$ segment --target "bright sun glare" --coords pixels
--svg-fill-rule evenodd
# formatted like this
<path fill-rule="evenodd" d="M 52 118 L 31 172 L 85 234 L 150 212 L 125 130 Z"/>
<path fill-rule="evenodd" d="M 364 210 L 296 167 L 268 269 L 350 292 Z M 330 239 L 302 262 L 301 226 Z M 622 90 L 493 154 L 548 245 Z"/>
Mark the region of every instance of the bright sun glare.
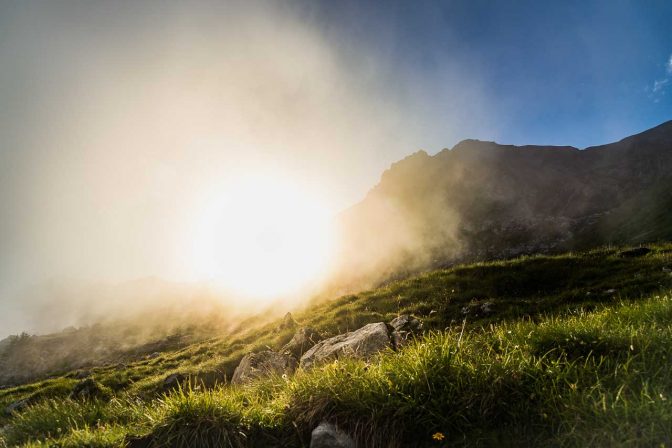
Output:
<path fill-rule="evenodd" d="M 199 228 L 195 245 L 195 261 L 199 273 L 227 291 L 237 296 L 257 303 L 296 293 L 314 283 L 327 267 L 332 244 L 331 219 L 323 203 L 306 191 L 287 181 L 266 176 L 251 176 L 231 182 L 221 189 L 208 204 L 198 223 Z"/>

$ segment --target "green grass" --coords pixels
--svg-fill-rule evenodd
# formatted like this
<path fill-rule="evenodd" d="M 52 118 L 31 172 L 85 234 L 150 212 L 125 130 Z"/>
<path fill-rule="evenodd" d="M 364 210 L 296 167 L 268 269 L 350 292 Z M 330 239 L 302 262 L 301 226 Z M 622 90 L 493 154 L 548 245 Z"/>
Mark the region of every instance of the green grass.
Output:
<path fill-rule="evenodd" d="M 362 446 L 671 446 L 672 438 L 672 377 L 669 373 L 672 348 L 672 278 L 662 267 L 672 267 L 672 245 L 657 245 L 646 257 L 624 258 L 619 247 L 552 257 L 525 257 L 514 260 L 460 266 L 393 283 L 372 291 L 343 297 L 294 313 L 297 320 L 330 335 L 409 312 L 423 318 L 428 329 L 427 335 L 399 352 L 385 352 L 370 362 L 340 361 L 286 378 L 271 378 L 243 387 L 231 387 L 212 378 L 225 380 L 245 352 L 262 347 L 278 348 L 292 336 L 292 330 L 276 331 L 277 322 L 256 326 L 234 338 L 214 339 L 123 366 L 99 367 L 92 372 L 97 381 L 113 390 L 117 397 L 109 401 L 75 401 L 65 398 L 74 380 L 62 378 L 0 391 L 0 404 L 35 394 L 31 408 L 1 422 L 6 425 L 1 437 L 8 446 L 123 446 L 132 437 L 144 438 L 157 446 L 185 447 L 190 446 L 219 447 L 308 446 L 311 429 L 324 419 L 336 422 L 356 437 Z M 180 371 L 192 374 L 192 387 L 167 395 L 159 393 L 160 383 L 167 374 Z M 490 302 L 493 313 L 481 313 L 480 303 Z M 439 442 L 431 436 L 441 432 L 446 439 Z"/>

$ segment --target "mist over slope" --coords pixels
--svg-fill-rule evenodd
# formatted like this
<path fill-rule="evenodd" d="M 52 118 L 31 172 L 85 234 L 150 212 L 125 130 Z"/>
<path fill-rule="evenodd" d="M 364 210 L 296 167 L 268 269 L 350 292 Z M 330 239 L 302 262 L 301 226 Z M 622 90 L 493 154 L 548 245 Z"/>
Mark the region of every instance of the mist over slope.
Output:
<path fill-rule="evenodd" d="M 559 252 L 612 244 L 635 244 L 672 238 L 672 121 L 615 143 L 581 150 L 573 147 L 504 145 L 468 139 L 431 157 L 422 150 L 392 165 L 363 201 L 339 215 L 341 233 L 337 268 L 321 297 L 333 297 L 332 291 L 356 291 L 392 278 L 401 278 L 415 272 L 460 262 L 512 257 L 521 254 Z M 32 323 L 27 332 L 52 333 L 71 325 L 80 329 L 47 336 L 0 340 L 0 383 L 11 383 L 59 369 L 60 364 L 73 368 L 123 360 L 152 353 L 168 340 L 171 347 L 227 331 L 236 322 L 249 315 L 201 285 L 173 283 L 149 278 L 119 285 L 50 283 L 33 290 L 22 314 Z M 285 312 L 288 305 L 279 303 L 276 312 Z M 5 351 L 11 341 L 13 352 Z"/>
<path fill-rule="evenodd" d="M 545 146 L 513 146 L 468 139 L 433 156 L 420 151 L 392 165 L 364 200 L 341 215 L 341 260 L 336 283 L 351 285 L 353 289 L 406 273 L 456 262 L 509 257 L 523 254 L 581 249 L 614 243 L 638 243 L 672 238 L 672 218 L 668 212 L 672 206 L 672 120 L 659 126 L 615 143 L 580 150 L 573 147 Z"/>

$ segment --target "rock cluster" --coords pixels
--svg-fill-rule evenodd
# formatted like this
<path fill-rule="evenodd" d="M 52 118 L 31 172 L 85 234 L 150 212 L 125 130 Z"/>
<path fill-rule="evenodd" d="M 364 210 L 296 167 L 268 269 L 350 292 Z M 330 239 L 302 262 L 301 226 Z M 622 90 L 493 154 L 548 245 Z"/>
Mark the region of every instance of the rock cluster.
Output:
<path fill-rule="evenodd" d="M 234 372 L 231 384 L 244 384 L 267 375 L 288 375 L 294 372 L 298 365 L 306 370 L 320 363 L 344 357 L 367 359 L 379 352 L 388 349 L 394 350 L 403 346 L 411 337 L 422 329 L 422 323 L 417 319 L 409 315 L 401 315 L 387 324 L 383 322 L 372 323 L 353 331 L 322 340 L 318 332 L 310 327 L 299 328 L 291 340 L 278 352 L 267 350 L 245 355 Z M 288 328 L 289 325 L 298 326 L 289 313 L 283 319 L 283 328 Z"/>

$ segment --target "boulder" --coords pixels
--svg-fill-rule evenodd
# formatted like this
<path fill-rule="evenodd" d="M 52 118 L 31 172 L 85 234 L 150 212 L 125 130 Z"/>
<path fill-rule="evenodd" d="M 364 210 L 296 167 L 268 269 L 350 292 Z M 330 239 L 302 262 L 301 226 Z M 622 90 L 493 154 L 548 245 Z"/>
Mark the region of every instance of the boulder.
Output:
<path fill-rule="evenodd" d="M 274 374 L 280 375 L 293 373 L 296 368 L 297 360 L 292 356 L 267 350 L 256 353 L 252 353 L 245 355 L 235 370 L 231 380 L 231 384 L 245 384 L 255 379 Z"/>
<path fill-rule="evenodd" d="M 78 399 L 89 399 L 99 397 L 103 395 L 103 391 L 99 384 L 91 378 L 87 378 L 79 382 L 74 386 L 69 398 Z"/>
<path fill-rule="evenodd" d="M 301 358 L 300 364 L 304 368 L 310 368 L 316 363 L 346 356 L 360 358 L 368 358 L 381 351 L 392 346 L 389 332 L 385 323 L 381 322 L 369 324 L 355 331 L 339 335 L 322 341 L 318 343 L 306 352 Z"/>
<path fill-rule="evenodd" d="M 299 329 L 294 335 L 292 339 L 284 346 L 282 347 L 281 352 L 291 355 L 298 359 L 309 349 L 322 339 L 321 338 L 318 332 L 312 328 L 308 327 L 304 327 Z"/>
<path fill-rule="evenodd" d="M 347 434 L 339 429 L 334 425 L 329 423 L 323 422 L 312 431 L 311 437 L 310 448 L 355 448 L 356 445 L 353 439 Z"/>
<path fill-rule="evenodd" d="M 400 315 L 389 323 L 390 327 L 393 329 L 391 334 L 394 347 L 398 349 L 404 345 L 405 343 L 422 330 L 422 322 L 416 318 L 410 315 Z"/>

